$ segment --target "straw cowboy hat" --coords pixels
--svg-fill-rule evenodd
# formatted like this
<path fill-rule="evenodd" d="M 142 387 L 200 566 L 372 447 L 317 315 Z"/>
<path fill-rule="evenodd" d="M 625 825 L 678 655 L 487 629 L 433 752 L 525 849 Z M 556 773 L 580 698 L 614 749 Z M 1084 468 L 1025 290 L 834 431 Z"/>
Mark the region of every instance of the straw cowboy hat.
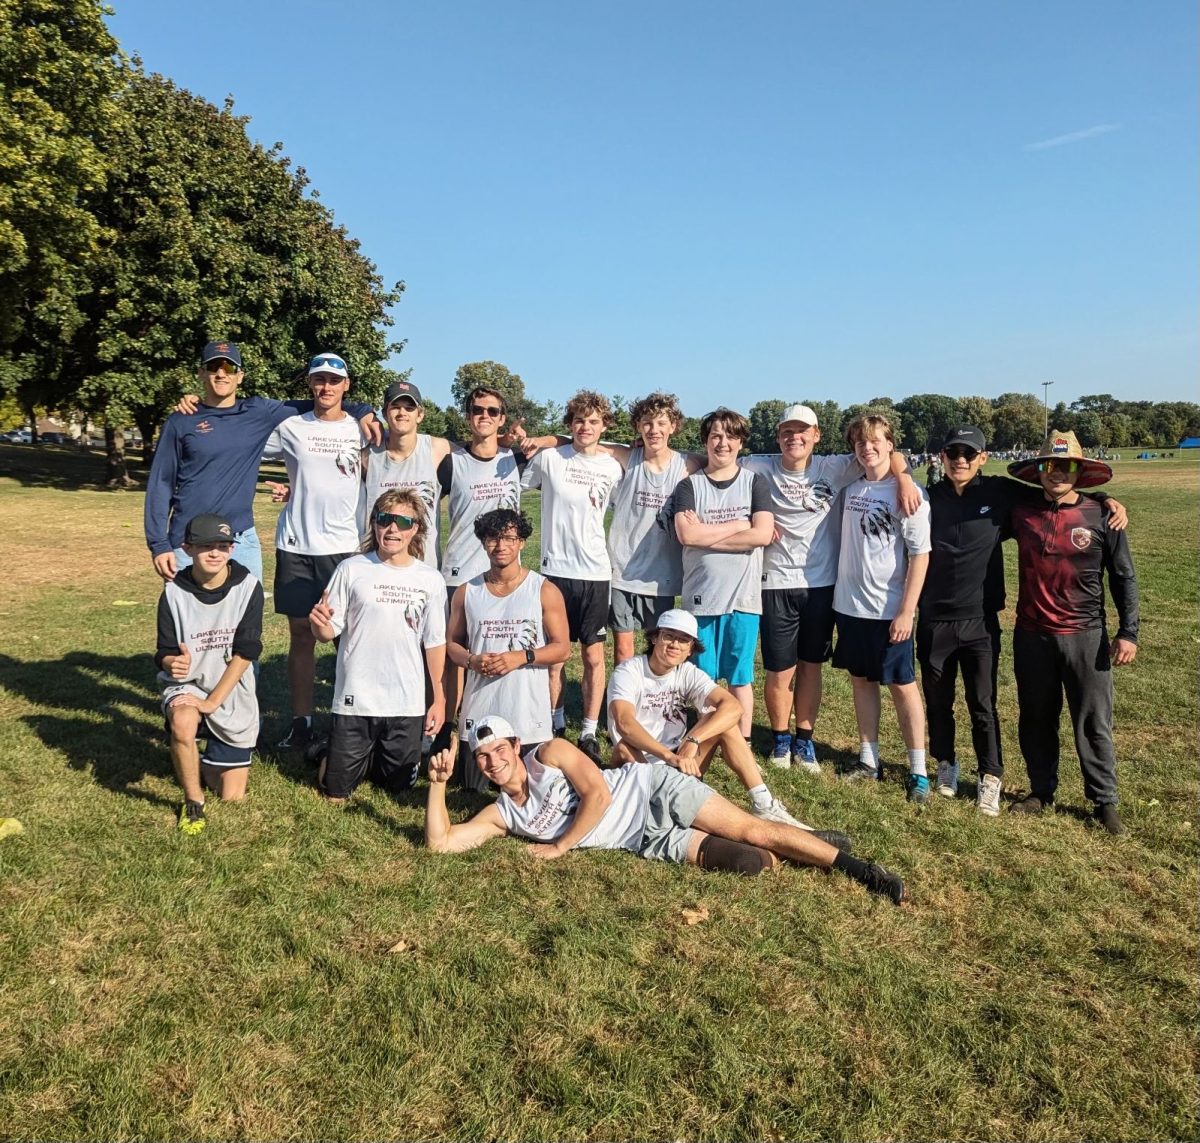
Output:
<path fill-rule="evenodd" d="M 1031 458 L 1012 462 L 1008 465 L 1008 472 L 1014 478 L 1034 484 L 1039 484 L 1038 464 L 1043 461 L 1060 459 L 1075 460 L 1079 463 L 1079 474 L 1075 487 L 1081 489 L 1099 486 L 1111 480 L 1113 474 L 1110 466 L 1099 461 L 1086 458 L 1074 432 L 1070 431 L 1051 430 L 1039 455 Z"/>

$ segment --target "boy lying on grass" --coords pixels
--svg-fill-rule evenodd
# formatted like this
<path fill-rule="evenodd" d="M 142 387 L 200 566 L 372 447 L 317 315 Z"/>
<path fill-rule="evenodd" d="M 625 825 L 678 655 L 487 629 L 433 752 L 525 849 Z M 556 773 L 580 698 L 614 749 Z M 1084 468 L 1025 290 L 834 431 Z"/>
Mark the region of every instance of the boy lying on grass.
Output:
<path fill-rule="evenodd" d="M 531 856 L 553 860 L 576 848 L 627 849 L 648 859 L 694 864 L 705 870 L 725 870 L 751 876 L 777 867 L 782 859 L 801 864 L 837 869 L 899 905 L 907 898 L 900 876 L 849 854 L 849 839 L 825 835 L 843 843 L 841 850 L 820 835 L 787 824 L 757 819 L 729 802 L 697 778 L 672 767 L 632 763 L 602 771 L 574 745 L 558 737 L 521 754 L 520 742 L 505 719 L 493 715 L 476 719 L 469 743 L 480 771 L 501 790 L 498 799 L 463 824 L 450 824 L 444 793 L 453 768 L 457 742 L 430 755 L 425 843 L 435 852 L 462 852 L 509 834 L 532 840 Z"/>

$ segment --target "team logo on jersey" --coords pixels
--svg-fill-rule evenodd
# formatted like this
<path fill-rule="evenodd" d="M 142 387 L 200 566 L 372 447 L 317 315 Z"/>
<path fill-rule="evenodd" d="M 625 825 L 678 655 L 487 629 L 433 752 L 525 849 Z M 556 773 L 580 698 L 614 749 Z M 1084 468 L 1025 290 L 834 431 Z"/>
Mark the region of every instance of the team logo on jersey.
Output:
<path fill-rule="evenodd" d="M 520 488 L 511 484 L 506 486 L 499 499 L 498 508 L 518 511 L 520 507 Z"/>
<path fill-rule="evenodd" d="M 699 594 L 693 594 L 693 605 L 698 606 L 702 605 L 702 596 Z"/>
<path fill-rule="evenodd" d="M 460 568 L 456 566 L 451 568 L 451 575 L 456 578 L 460 573 Z"/>
<path fill-rule="evenodd" d="M 354 696 L 348 694 L 343 696 L 343 703 L 345 706 L 352 707 L 354 704 Z"/>
<path fill-rule="evenodd" d="M 893 524 L 891 514 L 885 505 L 877 503 L 872 503 L 866 512 L 860 516 L 859 524 L 860 530 L 865 537 L 878 539 L 882 544 L 892 543 L 893 538 Z"/>
<path fill-rule="evenodd" d="M 425 611 L 428 598 L 428 593 L 421 591 L 404 606 L 403 617 L 406 624 L 414 631 L 419 629 Z"/>
<path fill-rule="evenodd" d="M 431 509 L 436 505 L 435 487 L 434 483 L 430 481 L 418 481 L 411 486 L 419 495 L 427 508 Z"/>
<path fill-rule="evenodd" d="M 599 508 L 604 504 L 611 488 L 611 482 L 605 481 L 600 481 L 590 485 L 588 491 L 588 500 L 592 507 Z"/>
<path fill-rule="evenodd" d="M 1086 550 L 1091 546 L 1092 540 L 1092 532 L 1087 527 L 1079 527 L 1071 529 L 1070 539 L 1073 546 L 1079 550 Z"/>
<path fill-rule="evenodd" d="M 792 481 L 779 481 L 780 489 L 787 498 L 801 507 L 806 512 L 824 512 L 828 511 L 836 494 L 832 486 L 826 478 L 821 477 L 810 483 L 804 483 Z"/>
<path fill-rule="evenodd" d="M 510 636 L 507 650 L 531 650 L 536 648 L 537 642 L 537 625 L 531 620 L 522 620 L 519 628 Z"/>
<path fill-rule="evenodd" d="M 196 424 L 195 430 L 200 433 L 205 434 L 213 430 L 213 426 L 209 421 L 205 420 Z"/>
<path fill-rule="evenodd" d="M 549 564 L 549 558 L 545 556 L 542 560 L 542 567 L 547 568 Z"/>
<path fill-rule="evenodd" d="M 342 475 L 352 478 L 357 478 L 360 453 L 357 449 L 347 449 L 335 456 L 335 464 L 338 470 Z"/>

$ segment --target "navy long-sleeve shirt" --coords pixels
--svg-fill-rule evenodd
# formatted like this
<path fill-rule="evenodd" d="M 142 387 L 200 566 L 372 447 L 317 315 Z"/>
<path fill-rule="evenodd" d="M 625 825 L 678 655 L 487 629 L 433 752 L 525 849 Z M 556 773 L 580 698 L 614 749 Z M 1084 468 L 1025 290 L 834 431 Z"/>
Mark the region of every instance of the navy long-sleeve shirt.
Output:
<path fill-rule="evenodd" d="M 144 525 L 147 544 L 153 557 L 181 547 L 187 523 L 199 513 L 217 513 L 228 519 L 236 534 L 253 528 L 253 501 L 263 449 L 273 429 L 284 420 L 313 408 L 311 400 L 282 402 L 264 397 L 247 397 L 223 409 L 201 404 L 193 414 L 171 413 L 161 433 L 148 481 L 144 510 Z M 359 419 L 371 411 L 369 404 L 344 405 L 351 415 Z"/>

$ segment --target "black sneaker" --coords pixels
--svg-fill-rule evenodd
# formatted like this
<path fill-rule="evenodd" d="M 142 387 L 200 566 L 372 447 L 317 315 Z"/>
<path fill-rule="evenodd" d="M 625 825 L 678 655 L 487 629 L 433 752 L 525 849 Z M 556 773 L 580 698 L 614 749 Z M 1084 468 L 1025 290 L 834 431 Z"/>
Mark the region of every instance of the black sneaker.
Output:
<path fill-rule="evenodd" d="M 852 852 L 852 840 L 850 836 L 842 831 L 832 830 L 812 830 L 812 835 L 848 855 Z"/>
<path fill-rule="evenodd" d="M 605 760 L 599 746 L 599 744 L 595 735 L 587 735 L 579 739 L 578 748 L 599 767 L 605 766 Z"/>
<path fill-rule="evenodd" d="M 1024 798 L 1013 803 L 1010 808 L 1010 812 L 1029 815 L 1040 815 L 1051 803 L 1034 794 L 1030 794 Z"/>
<path fill-rule="evenodd" d="M 860 761 L 843 771 L 842 778 L 848 781 L 875 781 L 881 779 L 881 770 L 867 765 Z"/>
<path fill-rule="evenodd" d="M 875 863 L 867 863 L 861 880 L 864 886 L 871 892 L 888 897 L 897 906 L 907 900 L 907 892 L 902 878 L 897 874 L 889 871 Z"/>
<path fill-rule="evenodd" d="M 319 768 L 328 755 L 329 751 L 329 739 L 327 735 L 313 737 L 303 751 L 303 760 L 311 766 Z"/>
<path fill-rule="evenodd" d="M 294 718 L 286 735 L 277 744 L 278 749 L 305 750 L 311 744 L 313 737 L 312 729 L 310 720 L 304 717 Z"/>
<path fill-rule="evenodd" d="M 1109 803 L 1095 806 L 1094 817 L 1097 823 L 1103 827 L 1110 835 L 1121 835 L 1126 831 L 1122 822 L 1116 804 Z"/>

